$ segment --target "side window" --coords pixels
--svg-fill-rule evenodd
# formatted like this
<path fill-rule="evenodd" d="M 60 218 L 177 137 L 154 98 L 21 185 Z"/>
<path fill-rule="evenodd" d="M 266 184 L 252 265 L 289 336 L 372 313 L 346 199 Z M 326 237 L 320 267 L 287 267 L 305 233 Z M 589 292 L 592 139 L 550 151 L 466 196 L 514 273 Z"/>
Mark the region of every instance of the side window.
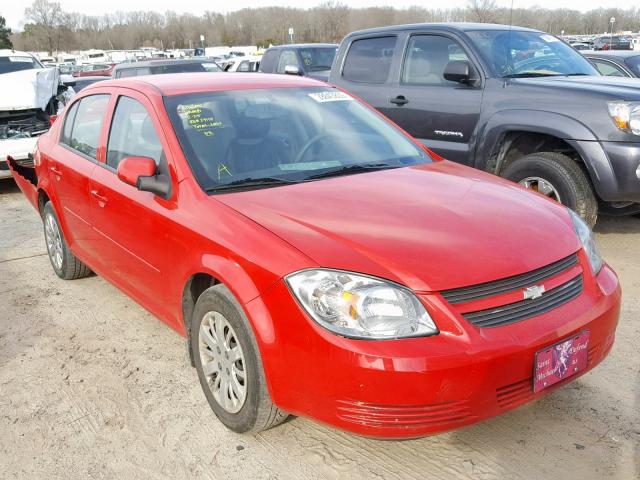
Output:
<path fill-rule="evenodd" d="M 347 80 L 356 82 L 380 84 L 385 83 L 389 75 L 392 60 L 397 38 L 393 36 L 385 37 L 369 38 L 355 41 L 351 44 L 344 63 L 343 73 L 343 77 Z"/>
<path fill-rule="evenodd" d="M 163 153 L 161 143 L 154 126 L 152 120 L 145 107 L 138 101 L 126 96 L 121 96 L 118 101 L 111 125 L 107 149 L 107 164 L 115 169 L 124 157 L 139 156 L 152 158 L 158 166 Z"/>
<path fill-rule="evenodd" d="M 278 54 L 278 50 L 267 50 L 262 58 L 261 71 L 267 73 L 273 73 L 275 69 L 275 66 Z"/>
<path fill-rule="evenodd" d="M 99 140 L 102 124 L 107 108 L 109 100 L 109 95 L 103 94 L 86 96 L 80 100 L 69 136 L 68 146 L 89 157 L 96 158 Z"/>
<path fill-rule="evenodd" d="M 291 50 L 286 50 L 281 53 L 278 63 L 277 69 L 277 73 L 285 73 L 285 68 L 288 66 L 294 66 L 300 68 L 296 53 Z"/>
<path fill-rule="evenodd" d="M 623 71 L 616 66 L 609 62 L 598 60 L 592 60 L 597 69 L 602 75 L 609 76 L 624 77 L 626 76 Z"/>
<path fill-rule="evenodd" d="M 65 116 L 63 130 L 60 138 L 60 142 L 64 144 L 69 145 L 70 143 L 72 130 L 74 121 L 77 111 L 80 102 L 75 102 L 71 107 Z"/>
<path fill-rule="evenodd" d="M 237 69 L 238 72 L 249 72 L 250 70 L 250 62 L 246 60 L 240 63 Z"/>
<path fill-rule="evenodd" d="M 402 82 L 408 84 L 439 85 L 457 85 L 456 83 L 445 80 L 443 75 L 447 63 L 451 61 L 468 61 L 468 57 L 458 42 L 452 39 L 443 36 L 429 35 L 417 35 L 410 38 L 403 67 Z"/>

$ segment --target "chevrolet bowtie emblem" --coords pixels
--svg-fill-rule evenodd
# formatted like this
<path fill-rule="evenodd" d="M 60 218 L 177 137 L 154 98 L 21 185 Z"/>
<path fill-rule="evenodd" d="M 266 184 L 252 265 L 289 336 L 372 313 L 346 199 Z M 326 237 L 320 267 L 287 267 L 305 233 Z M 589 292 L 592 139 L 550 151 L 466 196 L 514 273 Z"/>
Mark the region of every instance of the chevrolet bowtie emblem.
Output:
<path fill-rule="evenodd" d="M 535 285 L 525 289 L 523 292 L 524 298 L 525 300 L 529 299 L 531 300 L 536 299 L 541 297 L 545 291 L 545 287 L 542 285 Z"/>

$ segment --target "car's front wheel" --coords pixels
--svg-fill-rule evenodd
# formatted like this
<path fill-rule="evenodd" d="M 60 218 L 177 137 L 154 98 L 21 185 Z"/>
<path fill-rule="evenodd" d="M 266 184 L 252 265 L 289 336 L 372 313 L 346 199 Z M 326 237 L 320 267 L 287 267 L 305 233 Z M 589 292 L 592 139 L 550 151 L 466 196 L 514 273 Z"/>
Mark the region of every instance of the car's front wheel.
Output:
<path fill-rule="evenodd" d="M 539 152 L 524 156 L 511 163 L 500 175 L 565 205 L 575 211 L 591 226 L 596 224 L 598 209 L 598 204 L 588 177 L 578 163 L 567 156 L 556 152 Z"/>
<path fill-rule="evenodd" d="M 86 277 L 92 274 L 92 271 L 71 252 L 61 230 L 58 218 L 50 201 L 45 204 L 43 211 L 43 216 L 44 234 L 49 258 L 52 266 L 55 272 L 60 278 L 68 280 Z"/>
<path fill-rule="evenodd" d="M 242 309 L 230 291 L 223 285 L 216 285 L 203 292 L 196 303 L 192 320 L 190 339 L 198 376 L 205 395 L 213 411 L 220 421 L 231 430 L 240 433 L 261 431 L 276 426 L 285 420 L 288 415 L 273 404 L 268 392 L 259 350 L 250 325 Z"/>

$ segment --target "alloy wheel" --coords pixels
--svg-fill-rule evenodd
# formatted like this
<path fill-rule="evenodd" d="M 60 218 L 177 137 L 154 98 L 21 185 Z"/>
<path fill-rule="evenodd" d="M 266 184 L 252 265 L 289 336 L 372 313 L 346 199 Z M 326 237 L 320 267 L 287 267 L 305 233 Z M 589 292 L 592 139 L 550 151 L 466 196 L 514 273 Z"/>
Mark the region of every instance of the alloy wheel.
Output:
<path fill-rule="evenodd" d="M 45 218 L 45 239 L 49 256 L 56 270 L 62 269 L 63 259 L 63 249 L 61 232 L 55 219 L 52 214 L 47 214 Z"/>
<path fill-rule="evenodd" d="M 561 203 L 561 199 L 559 194 L 556 188 L 548 181 L 540 177 L 527 177 L 522 179 L 519 183 L 528 189 L 534 190 L 560 203 Z"/>

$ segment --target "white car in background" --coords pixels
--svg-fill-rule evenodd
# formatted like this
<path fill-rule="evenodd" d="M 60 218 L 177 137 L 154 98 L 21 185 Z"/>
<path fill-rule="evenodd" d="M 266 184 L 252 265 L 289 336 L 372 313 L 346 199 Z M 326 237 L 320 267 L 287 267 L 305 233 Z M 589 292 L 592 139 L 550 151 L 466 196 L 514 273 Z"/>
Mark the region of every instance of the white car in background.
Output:
<path fill-rule="evenodd" d="M 257 72 L 259 67 L 262 56 L 240 56 L 236 57 L 232 57 L 226 60 L 223 69 L 227 72 Z"/>
<path fill-rule="evenodd" d="M 49 130 L 51 116 L 56 114 L 65 103 L 61 95 L 65 89 L 61 87 L 60 74 L 57 67 L 47 68 L 34 56 L 30 53 L 4 49 L 0 51 L 0 178 L 12 177 L 5 158 L 10 155 L 17 163 L 32 164 L 31 156 L 39 135 Z"/>

